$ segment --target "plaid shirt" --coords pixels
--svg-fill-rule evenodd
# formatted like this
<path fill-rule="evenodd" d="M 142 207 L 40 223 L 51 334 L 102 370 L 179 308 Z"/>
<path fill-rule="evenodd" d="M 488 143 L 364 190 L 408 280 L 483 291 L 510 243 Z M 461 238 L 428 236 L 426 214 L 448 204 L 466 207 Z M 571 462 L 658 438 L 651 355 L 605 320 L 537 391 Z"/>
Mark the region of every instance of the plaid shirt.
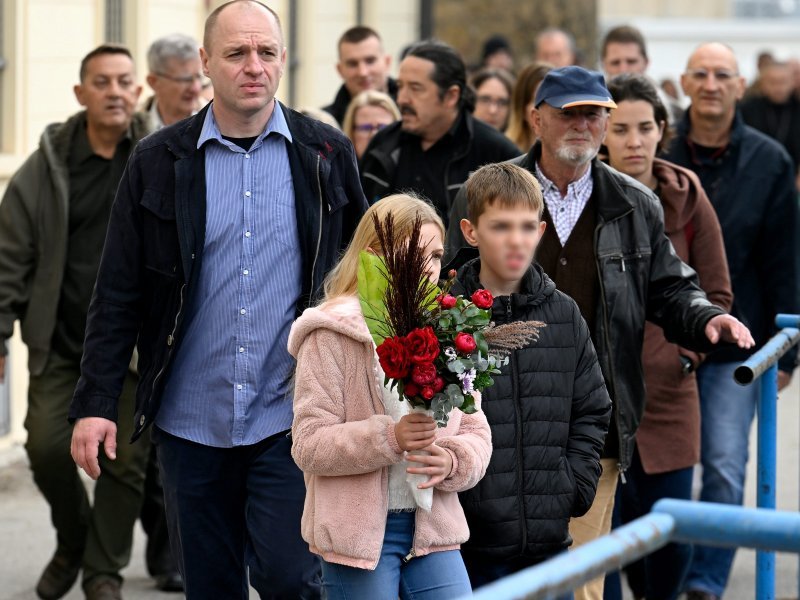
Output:
<path fill-rule="evenodd" d="M 562 247 L 566 245 L 568 239 L 587 203 L 593 191 L 593 182 L 591 174 L 591 164 L 584 175 L 577 180 L 569 184 L 566 196 L 562 196 L 557 186 L 543 174 L 537 161 L 535 168 L 535 176 L 541 185 L 545 203 L 552 219 L 554 227 Z"/>

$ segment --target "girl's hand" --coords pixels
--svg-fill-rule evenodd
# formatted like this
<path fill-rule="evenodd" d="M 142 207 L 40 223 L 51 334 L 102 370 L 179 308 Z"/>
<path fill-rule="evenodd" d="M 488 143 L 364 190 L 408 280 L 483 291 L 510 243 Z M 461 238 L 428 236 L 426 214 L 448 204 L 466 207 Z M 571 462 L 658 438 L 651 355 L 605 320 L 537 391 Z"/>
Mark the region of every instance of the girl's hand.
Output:
<path fill-rule="evenodd" d="M 395 425 L 395 436 L 399 445 L 402 450 L 407 451 L 419 450 L 425 448 L 430 445 L 435 441 L 436 423 L 431 417 L 420 413 L 410 413 L 402 417 Z"/>
<path fill-rule="evenodd" d="M 408 467 L 407 472 L 413 474 L 422 474 L 430 476 L 428 480 L 417 487 L 423 489 L 434 487 L 446 479 L 451 473 L 453 466 L 452 457 L 448 451 L 434 444 L 432 444 L 422 449 L 430 453 L 430 455 L 421 455 L 415 454 L 408 457 L 409 462 L 420 463 L 426 466 L 418 467 Z"/>

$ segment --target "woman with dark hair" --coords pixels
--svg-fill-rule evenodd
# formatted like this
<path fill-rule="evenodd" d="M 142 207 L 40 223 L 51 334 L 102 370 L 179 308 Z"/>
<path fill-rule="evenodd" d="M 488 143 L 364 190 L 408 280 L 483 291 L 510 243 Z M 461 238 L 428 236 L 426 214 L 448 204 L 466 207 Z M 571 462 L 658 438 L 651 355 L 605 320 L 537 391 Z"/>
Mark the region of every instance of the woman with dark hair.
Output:
<path fill-rule="evenodd" d="M 504 131 L 508 121 L 510 100 L 513 86 L 513 79 L 509 73 L 500 69 L 485 68 L 476 72 L 471 79 L 471 84 L 476 93 L 475 106 L 473 116 L 500 131 Z"/>
<path fill-rule="evenodd" d="M 554 67 L 545 63 L 532 63 L 524 68 L 519 74 L 513 88 L 511 96 L 511 104 L 508 125 L 505 131 L 507 137 L 523 152 L 528 152 L 536 139 L 532 126 L 532 115 L 533 103 L 536 92 L 543 78 Z"/>
<path fill-rule="evenodd" d="M 611 80 L 607 86 L 617 106 L 611 113 L 605 142 L 609 164 L 653 190 L 661 201 L 664 211 L 665 231 L 680 258 L 697 271 L 701 286 L 711 302 L 727 311 L 731 309 L 732 295 L 721 230 L 714 210 L 694 172 L 655 157 L 664 142 L 668 114 L 654 86 L 642 75 L 624 74 Z M 621 523 L 627 523 L 649 512 L 656 501 L 662 498 L 690 499 L 693 467 L 700 459 L 700 416 L 698 391 L 694 371 L 704 357 L 667 341 L 661 328 L 647 322 L 643 350 L 643 363 L 647 394 L 645 413 L 636 435 L 636 446 L 631 467 L 626 473 L 627 483 L 618 487 L 615 511 Z M 691 560 L 691 545 L 670 544 L 626 569 L 629 584 L 636 598 L 651 600 L 673 599 L 678 597 Z M 613 590 L 620 586 L 606 585 L 606 600 L 616 597 Z"/>

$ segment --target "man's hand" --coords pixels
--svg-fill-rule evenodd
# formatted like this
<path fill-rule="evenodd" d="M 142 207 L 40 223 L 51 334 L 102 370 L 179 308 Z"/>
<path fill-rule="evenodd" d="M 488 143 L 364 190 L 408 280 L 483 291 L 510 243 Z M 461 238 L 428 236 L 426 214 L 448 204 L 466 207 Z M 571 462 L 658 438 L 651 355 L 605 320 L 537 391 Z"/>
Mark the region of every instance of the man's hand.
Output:
<path fill-rule="evenodd" d="M 432 444 L 435 440 L 436 422 L 429 416 L 419 413 L 410 413 L 402 417 L 395 425 L 395 434 L 399 447 L 406 451 L 420 450 Z"/>
<path fill-rule="evenodd" d="M 414 454 L 408 456 L 408 462 L 421 463 L 423 467 L 407 467 L 407 472 L 411 474 L 418 474 L 429 475 L 429 479 L 417 487 L 421 489 L 431 488 L 445 480 L 451 473 L 453 466 L 452 457 L 448 451 L 434 444 L 432 444 L 423 449 L 431 454 L 425 455 Z"/>
<path fill-rule="evenodd" d="M 708 340 L 713 344 L 723 341 L 727 342 L 734 343 L 739 347 L 745 349 L 751 348 L 756 344 L 749 330 L 737 319 L 730 315 L 726 314 L 716 316 L 709 321 L 705 328 L 705 334 Z"/>
<path fill-rule="evenodd" d="M 792 377 L 792 373 L 778 370 L 778 391 L 782 390 L 788 386 L 791 382 Z"/>
<path fill-rule="evenodd" d="M 85 417 L 77 420 L 74 426 L 71 444 L 71 455 L 76 464 L 88 474 L 92 479 L 97 480 L 101 472 L 98 458 L 99 446 L 102 444 L 107 457 L 112 460 L 116 459 L 116 441 L 117 425 L 113 421 L 99 417 Z"/>

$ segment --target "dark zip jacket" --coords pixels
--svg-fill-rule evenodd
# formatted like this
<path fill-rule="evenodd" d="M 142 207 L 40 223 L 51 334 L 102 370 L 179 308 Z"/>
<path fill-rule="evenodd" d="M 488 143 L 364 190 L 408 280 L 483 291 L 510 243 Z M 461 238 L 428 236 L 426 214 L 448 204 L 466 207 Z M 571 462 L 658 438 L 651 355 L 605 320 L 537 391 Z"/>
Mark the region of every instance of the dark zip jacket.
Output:
<path fill-rule="evenodd" d="M 332 115 L 341 126 L 343 126 L 344 118 L 352 98 L 350 93 L 343 83 L 339 89 L 333 101 L 330 105 L 323 107 L 322 110 Z M 397 97 L 397 81 L 390 77 L 387 80 L 387 93 L 395 102 Z"/>
<path fill-rule="evenodd" d="M 206 193 L 204 147 L 196 148 L 204 120 L 211 104 L 190 118 L 156 132 L 139 143 L 132 154 L 117 193 L 94 294 L 89 310 L 81 375 L 70 409 L 69 419 L 94 416 L 117 420 L 117 401 L 134 344 L 138 347 L 140 382 L 137 389 L 134 440 L 155 418 L 172 358 L 180 349 L 187 304 L 205 300 L 194 296 L 203 254 L 205 237 Z M 286 141 L 295 194 L 295 202 L 302 256 L 302 294 L 297 307 L 298 315 L 319 292 L 324 278 L 348 243 L 366 205 L 360 186 L 352 144 L 339 132 L 281 105 L 294 142 Z"/>
<path fill-rule="evenodd" d="M 645 323 L 650 320 L 662 328 L 668 341 L 697 352 L 709 352 L 715 348 L 706 338 L 704 328 L 710 319 L 726 312 L 709 302 L 699 285 L 695 271 L 681 261 L 664 232 L 663 210 L 657 197 L 648 189 L 631 178 L 594 159 L 592 163 L 593 192 L 597 206 L 597 223 L 593 240 L 600 298 L 596 311 L 594 340 L 599 361 L 615 408 L 614 416 L 619 438 L 619 465 L 621 470 L 627 469 L 631 461 L 636 431 L 643 415 L 646 395 L 641 357 Z M 466 194 L 461 192 L 453 207 L 446 245 L 448 256 L 464 244 L 458 223 L 466 216 Z M 529 153 L 511 161 L 533 173 L 542 147 L 537 142 Z M 552 227 L 544 235 L 556 235 Z"/>
<path fill-rule="evenodd" d="M 538 340 L 513 352 L 510 361 L 494 378 L 495 384 L 483 392 L 482 407 L 491 427 L 493 452 L 486 474 L 476 487 L 458 494 L 470 528 L 470 539 L 462 547 L 462 553 L 499 560 L 521 557 L 544 559 L 560 552 L 571 544 L 568 528 L 569 518 L 583 515 L 592 504 L 601 470 L 599 459 L 611 415 L 611 403 L 587 326 L 575 302 L 568 296 L 560 292 L 539 265 L 533 264 L 523 279 L 520 292 L 494 299 L 492 319 L 497 324 L 525 321 L 544 321 Z M 468 296 L 482 287 L 479 280 L 480 259 L 472 259 L 459 269 L 453 293 Z"/>

